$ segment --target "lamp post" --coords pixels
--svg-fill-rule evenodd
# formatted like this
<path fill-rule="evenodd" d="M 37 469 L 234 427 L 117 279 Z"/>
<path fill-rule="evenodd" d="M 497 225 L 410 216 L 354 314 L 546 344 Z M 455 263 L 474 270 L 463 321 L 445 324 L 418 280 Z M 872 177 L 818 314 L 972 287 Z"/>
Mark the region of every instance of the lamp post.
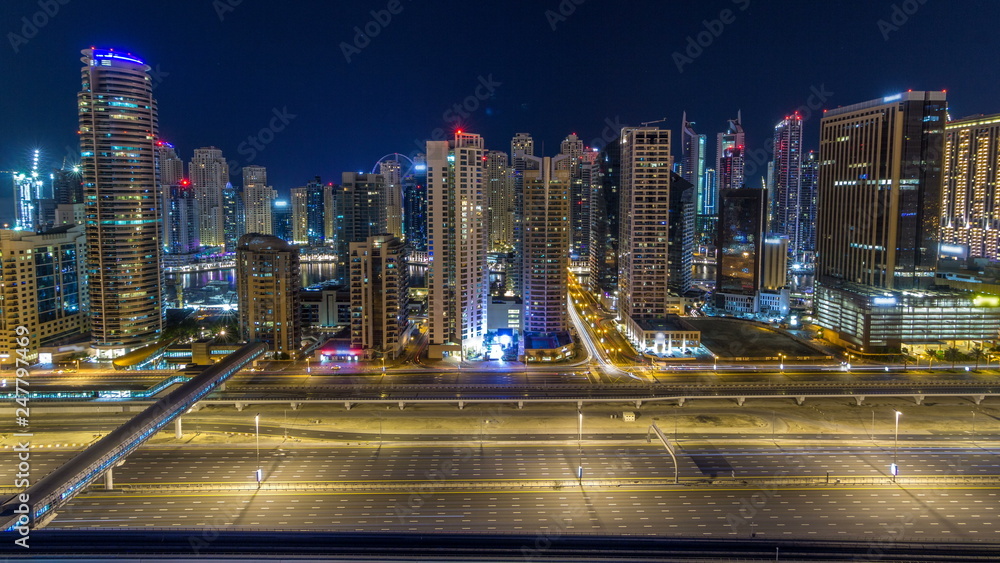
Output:
<path fill-rule="evenodd" d="M 782 372 L 784 368 L 784 354 L 779 354 L 779 368 Z"/>
<path fill-rule="evenodd" d="M 578 480 L 582 486 L 582 476 L 583 472 L 582 463 L 583 459 L 582 454 L 582 432 L 583 418 L 582 409 L 578 411 L 578 451 L 579 457 L 578 476 Z"/>
<path fill-rule="evenodd" d="M 898 409 L 895 413 L 895 420 L 894 443 L 894 454 L 893 459 L 892 470 L 893 482 L 895 482 L 898 471 L 898 437 L 899 419 L 902 413 Z"/>
<path fill-rule="evenodd" d="M 259 451 L 259 413 L 255 415 L 255 424 L 256 446 L 256 462 L 257 466 L 256 475 L 256 479 L 259 487 L 262 480 L 262 472 L 260 464 Z"/>

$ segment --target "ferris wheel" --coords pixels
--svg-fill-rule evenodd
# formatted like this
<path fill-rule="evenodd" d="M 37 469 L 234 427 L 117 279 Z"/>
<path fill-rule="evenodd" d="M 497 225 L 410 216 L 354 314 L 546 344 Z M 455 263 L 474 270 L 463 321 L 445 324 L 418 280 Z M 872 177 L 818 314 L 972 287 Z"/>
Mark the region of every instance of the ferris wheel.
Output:
<path fill-rule="evenodd" d="M 413 172 L 415 164 L 411 158 L 400 153 L 390 153 L 383 156 L 377 160 L 372 170 L 372 174 L 379 173 L 381 164 L 387 161 L 395 161 L 399 163 L 401 171 L 400 177 L 404 178 Z"/>

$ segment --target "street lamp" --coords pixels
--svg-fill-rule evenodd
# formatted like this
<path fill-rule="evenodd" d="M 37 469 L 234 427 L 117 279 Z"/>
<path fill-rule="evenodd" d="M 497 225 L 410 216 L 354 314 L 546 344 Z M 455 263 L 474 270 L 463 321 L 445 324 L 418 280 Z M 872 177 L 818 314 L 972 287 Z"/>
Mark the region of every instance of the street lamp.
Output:
<path fill-rule="evenodd" d="M 714 353 L 712 353 L 713 359 L 713 371 L 717 372 L 718 368 L 718 356 Z"/>
<path fill-rule="evenodd" d="M 784 368 L 784 364 L 783 361 L 785 356 L 783 355 L 785 354 L 779 354 L 780 361 L 779 366 L 779 368 L 782 372 Z"/>
<path fill-rule="evenodd" d="M 893 463 L 891 468 L 891 472 L 893 477 L 893 482 L 895 482 L 898 471 L 898 437 L 899 419 L 902 413 L 898 409 L 895 413 L 894 449 Z"/>
<path fill-rule="evenodd" d="M 382 370 L 383 376 L 386 372 L 385 359 L 384 353 L 381 358 L 382 366 Z"/>
<path fill-rule="evenodd" d="M 259 487 L 262 480 L 262 470 L 260 465 L 259 450 L 259 413 L 255 415 L 255 424 L 256 446 L 256 460 L 257 464 L 256 475 L 256 479 Z"/>

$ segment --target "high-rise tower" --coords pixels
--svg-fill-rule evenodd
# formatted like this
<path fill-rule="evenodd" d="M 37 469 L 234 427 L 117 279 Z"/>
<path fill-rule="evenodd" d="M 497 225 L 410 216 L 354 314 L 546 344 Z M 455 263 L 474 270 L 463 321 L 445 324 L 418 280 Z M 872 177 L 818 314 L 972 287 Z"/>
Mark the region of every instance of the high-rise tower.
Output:
<path fill-rule="evenodd" d="M 1000 178 L 1000 115 L 968 117 L 946 124 L 946 133 L 944 169 L 944 193 L 942 198 L 941 223 L 941 242 L 949 246 L 943 248 L 942 255 L 961 256 L 1000 260 L 1000 230 L 997 219 Z"/>
<path fill-rule="evenodd" d="M 494 252 L 508 252 L 514 248 L 514 224 L 515 220 L 514 197 L 514 170 L 509 164 L 509 159 L 507 154 L 501 151 L 488 151 L 486 158 L 486 189 L 488 194 L 489 208 L 488 218 L 489 232 L 489 251 Z"/>
<path fill-rule="evenodd" d="M 671 308 L 668 299 L 669 269 L 668 219 L 673 161 L 670 148 L 670 131 L 656 127 L 629 127 L 621 131 L 621 182 L 618 291 L 621 316 L 630 320 L 660 318 L 666 316 Z"/>
<path fill-rule="evenodd" d="M 225 221 L 225 202 L 224 191 L 229 181 L 229 169 L 221 150 L 214 146 L 195 149 L 193 158 L 189 165 L 189 175 L 199 207 L 199 237 L 202 245 L 213 247 L 222 247 L 226 244 Z"/>
<path fill-rule="evenodd" d="M 526 171 L 524 179 L 524 262 L 522 276 L 524 288 L 523 329 L 528 333 L 540 333 L 549 334 L 568 330 L 567 295 L 570 237 L 570 191 L 571 177 L 570 170 L 558 166 L 561 162 L 572 159 L 567 155 L 560 155 L 554 159 L 531 157 L 536 163 L 535 169 Z"/>
<path fill-rule="evenodd" d="M 945 92 L 910 92 L 830 110 L 825 113 L 821 122 L 819 187 L 818 192 L 818 239 L 816 275 L 820 283 L 829 286 L 844 282 L 858 283 L 874 288 L 905 289 L 932 285 L 936 265 L 940 212 L 946 102 Z"/>
<path fill-rule="evenodd" d="M 786 117 L 775 126 L 774 138 L 773 191 L 771 196 L 772 218 L 768 231 L 775 235 L 788 237 L 790 254 L 797 257 L 801 255 L 802 245 L 800 238 L 801 220 L 800 196 L 801 186 L 803 120 L 797 112 Z"/>
<path fill-rule="evenodd" d="M 717 186 L 715 197 L 718 198 L 722 190 L 731 189 L 739 189 L 745 187 L 744 169 L 746 152 L 745 135 L 741 121 L 741 112 L 738 112 L 737 119 L 729 120 L 727 130 L 717 134 L 716 160 Z"/>
<path fill-rule="evenodd" d="M 483 183 L 484 140 L 480 135 L 458 131 L 452 141 L 428 141 L 427 146 L 427 231 L 429 264 L 428 273 L 428 309 L 430 353 L 437 356 L 445 351 L 460 352 L 481 351 L 487 327 L 486 321 L 489 275 L 487 260 L 488 235 L 486 222 L 487 200 Z"/>
<path fill-rule="evenodd" d="M 92 345 L 99 357 L 114 357 L 153 342 L 160 336 L 164 320 L 161 260 L 162 232 L 161 199 L 156 165 L 157 113 L 148 66 L 139 58 L 124 52 L 91 48 L 83 50 L 82 87 L 78 97 L 81 156 L 86 210 L 87 266 L 91 307 Z"/>
<path fill-rule="evenodd" d="M 245 228 L 247 233 L 273 234 L 272 213 L 273 202 L 275 198 L 275 190 L 267 184 L 267 176 L 265 166 L 243 166 L 243 189 L 244 207 L 246 218 Z"/>

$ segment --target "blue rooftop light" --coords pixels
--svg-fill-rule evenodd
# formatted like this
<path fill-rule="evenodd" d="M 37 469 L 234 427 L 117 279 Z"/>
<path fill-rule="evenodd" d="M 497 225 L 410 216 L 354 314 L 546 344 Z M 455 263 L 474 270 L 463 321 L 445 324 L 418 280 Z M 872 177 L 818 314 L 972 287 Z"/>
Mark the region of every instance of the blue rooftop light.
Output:
<path fill-rule="evenodd" d="M 127 53 L 120 53 L 112 50 L 92 49 L 92 54 L 93 58 L 98 60 L 103 59 L 112 59 L 125 61 L 141 65 L 145 65 L 145 62 L 137 57 Z"/>

